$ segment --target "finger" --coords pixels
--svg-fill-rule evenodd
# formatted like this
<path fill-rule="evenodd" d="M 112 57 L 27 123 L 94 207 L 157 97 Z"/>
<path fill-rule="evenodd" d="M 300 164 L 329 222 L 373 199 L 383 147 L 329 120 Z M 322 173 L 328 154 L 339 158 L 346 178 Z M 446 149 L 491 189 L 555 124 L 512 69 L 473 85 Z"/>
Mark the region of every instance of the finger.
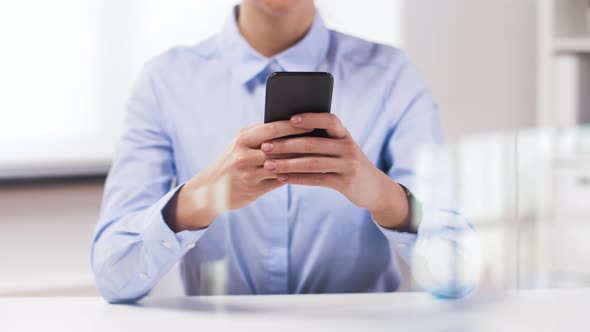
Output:
<path fill-rule="evenodd" d="M 296 135 L 307 133 L 312 131 L 313 129 L 300 128 L 295 127 L 288 121 L 277 121 L 277 122 L 255 125 L 244 129 L 241 133 L 238 139 L 238 142 L 250 148 L 260 148 L 261 144 L 266 141 L 287 136 Z"/>
<path fill-rule="evenodd" d="M 258 167 L 253 171 L 254 173 L 254 179 L 258 182 L 262 182 L 268 180 L 277 180 L 278 174 L 272 172 L 268 170 L 263 167 Z"/>
<path fill-rule="evenodd" d="M 303 114 L 295 115 L 290 120 L 293 126 L 300 128 L 319 129 L 325 129 L 330 137 L 335 138 L 346 138 L 349 134 L 348 130 L 344 126 L 336 115 L 331 113 L 305 113 Z"/>
<path fill-rule="evenodd" d="M 287 159 L 270 159 L 264 162 L 264 168 L 269 171 L 275 173 L 344 173 L 349 169 L 343 159 L 339 158 L 323 157 L 301 157 L 303 158 Z"/>
<path fill-rule="evenodd" d="M 234 160 L 234 167 L 239 170 L 243 170 L 248 169 L 254 167 L 261 167 L 268 158 L 266 154 L 260 150 L 256 149 L 249 149 L 239 154 Z"/>
<path fill-rule="evenodd" d="M 343 140 L 339 140 L 327 138 L 311 137 L 299 137 L 295 138 L 286 138 L 273 140 L 262 144 L 261 149 L 265 154 L 276 154 L 280 155 L 285 154 L 318 154 L 330 156 L 340 156 L 345 154 L 347 150 Z"/>
<path fill-rule="evenodd" d="M 342 176 L 337 174 L 329 173 L 293 173 L 289 174 L 279 174 L 278 181 L 285 184 L 290 184 L 310 186 L 323 187 L 331 188 L 337 190 L 340 186 L 342 182 Z"/>
<path fill-rule="evenodd" d="M 265 153 L 266 157 L 266 159 L 284 159 L 299 158 L 304 156 L 305 155 L 295 153 L 283 154 Z"/>

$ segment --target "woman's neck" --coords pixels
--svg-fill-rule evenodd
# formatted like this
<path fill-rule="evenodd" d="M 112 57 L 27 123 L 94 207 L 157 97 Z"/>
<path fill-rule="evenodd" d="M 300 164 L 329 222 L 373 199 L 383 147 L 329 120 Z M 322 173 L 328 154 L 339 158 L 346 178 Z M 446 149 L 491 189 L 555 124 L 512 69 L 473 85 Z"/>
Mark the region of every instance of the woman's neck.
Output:
<path fill-rule="evenodd" d="M 271 57 L 278 54 L 294 45 L 304 37 L 311 27 L 313 23 L 315 15 L 315 8 L 313 3 L 304 3 L 288 13 L 280 15 L 274 15 L 267 13 L 263 10 L 245 2 L 240 5 L 239 11 L 238 24 L 241 33 L 251 47 L 261 54 L 266 57 Z"/>

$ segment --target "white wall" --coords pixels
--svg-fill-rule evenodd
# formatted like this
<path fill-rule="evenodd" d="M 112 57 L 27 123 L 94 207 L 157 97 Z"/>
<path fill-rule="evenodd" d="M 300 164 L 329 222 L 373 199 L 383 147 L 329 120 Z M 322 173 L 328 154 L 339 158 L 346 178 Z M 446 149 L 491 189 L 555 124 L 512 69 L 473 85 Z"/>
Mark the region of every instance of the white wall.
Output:
<path fill-rule="evenodd" d="M 422 71 L 442 109 L 443 125 L 449 138 L 471 133 L 485 132 L 533 126 L 535 121 L 536 53 L 536 0 L 406 0 L 405 6 L 404 45 L 412 60 Z"/>

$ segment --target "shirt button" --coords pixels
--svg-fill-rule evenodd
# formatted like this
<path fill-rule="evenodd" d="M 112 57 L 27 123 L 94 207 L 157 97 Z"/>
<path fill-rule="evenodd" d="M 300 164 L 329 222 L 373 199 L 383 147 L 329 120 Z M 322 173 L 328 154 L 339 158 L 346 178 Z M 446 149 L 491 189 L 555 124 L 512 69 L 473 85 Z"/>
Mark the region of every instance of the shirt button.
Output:
<path fill-rule="evenodd" d="M 148 278 L 147 274 L 143 273 L 142 273 L 138 276 L 143 280 L 147 280 Z"/>
<path fill-rule="evenodd" d="M 190 243 L 186 245 L 186 249 L 189 250 L 195 247 L 195 243 Z"/>
<path fill-rule="evenodd" d="M 168 249 L 171 249 L 172 247 L 173 246 L 169 243 L 171 242 L 166 241 L 162 241 L 162 246 Z"/>
<path fill-rule="evenodd" d="M 400 248 L 405 248 L 409 245 L 407 243 L 401 242 L 396 245 Z"/>

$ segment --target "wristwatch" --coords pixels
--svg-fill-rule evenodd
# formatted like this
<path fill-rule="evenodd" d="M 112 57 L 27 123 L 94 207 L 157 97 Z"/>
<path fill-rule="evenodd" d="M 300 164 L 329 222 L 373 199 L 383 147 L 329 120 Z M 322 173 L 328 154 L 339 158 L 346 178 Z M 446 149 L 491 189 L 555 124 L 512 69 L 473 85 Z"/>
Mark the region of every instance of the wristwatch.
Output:
<path fill-rule="evenodd" d="M 408 188 L 400 184 L 399 184 L 406 194 L 408 200 L 409 212 L 409 225 L 407 225 L 406 229 L 400 230 L 401 231 L 410 233 L 417 234 L 419 226 L 422 220 L 422 205 L 415 197 Z"/>

